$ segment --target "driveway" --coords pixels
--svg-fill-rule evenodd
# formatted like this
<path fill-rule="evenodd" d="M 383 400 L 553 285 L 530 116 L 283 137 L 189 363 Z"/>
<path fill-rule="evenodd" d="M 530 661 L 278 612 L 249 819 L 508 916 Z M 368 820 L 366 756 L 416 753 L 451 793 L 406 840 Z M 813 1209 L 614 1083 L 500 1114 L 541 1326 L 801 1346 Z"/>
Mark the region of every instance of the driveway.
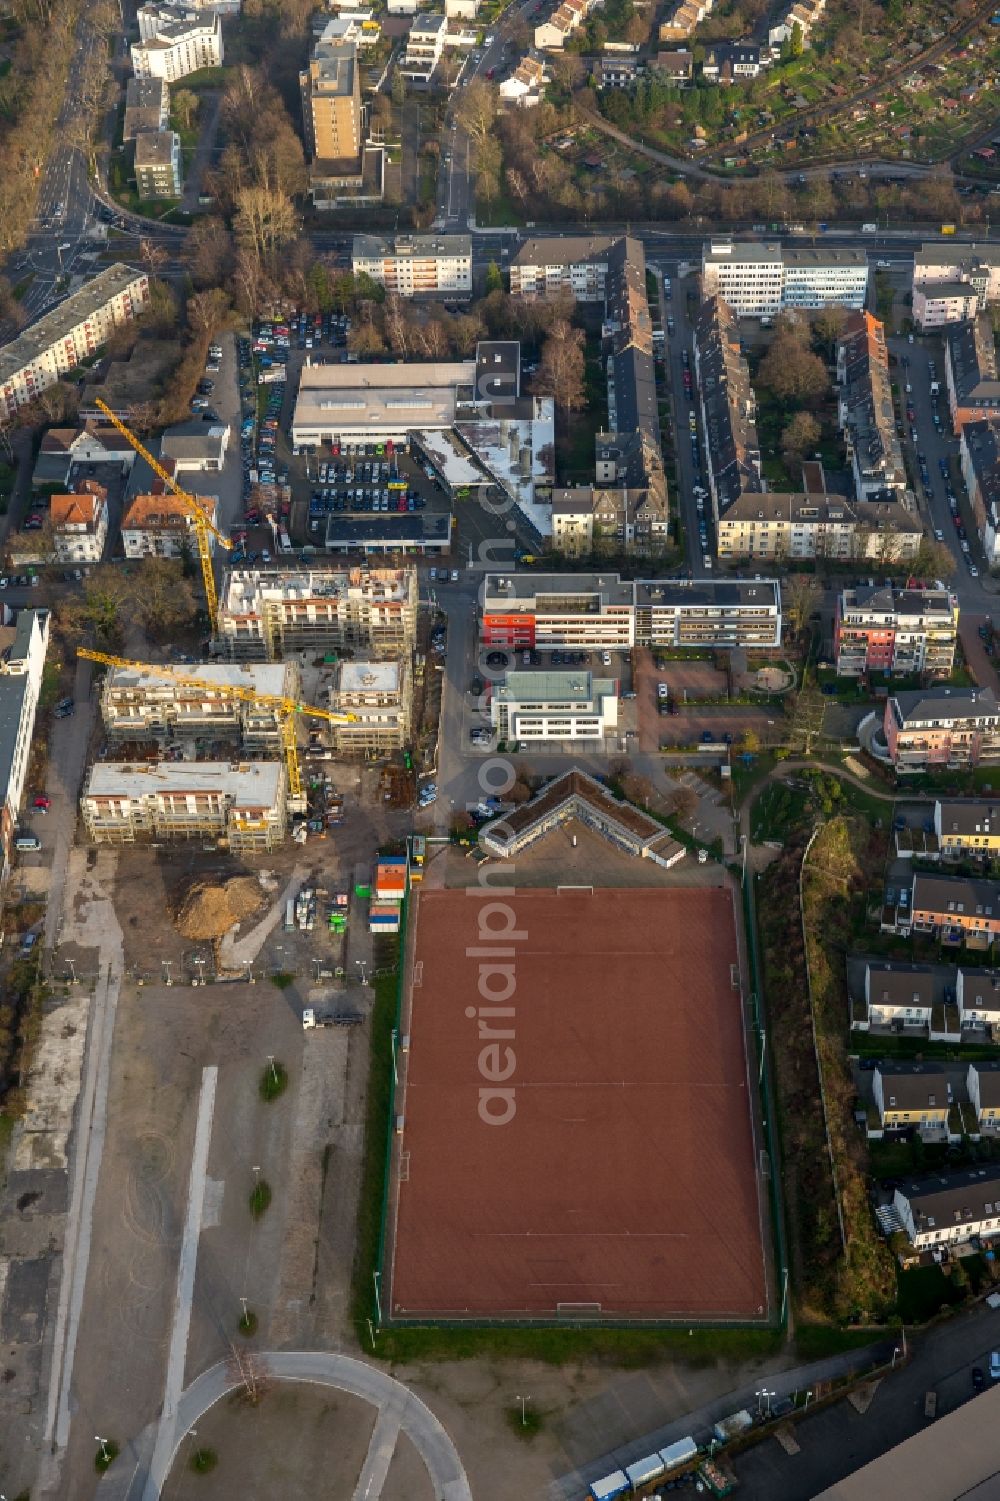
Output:
<path fill-rule="evenodd" d="M 187 170 L 179 210 L 192 214 L 197 213 L 199 196 L 204 173 L 212 164 L 222 100 L 221 90 L 201 94 L 199 113 L 201 117 L 200 133 L 193 157 Z"/>

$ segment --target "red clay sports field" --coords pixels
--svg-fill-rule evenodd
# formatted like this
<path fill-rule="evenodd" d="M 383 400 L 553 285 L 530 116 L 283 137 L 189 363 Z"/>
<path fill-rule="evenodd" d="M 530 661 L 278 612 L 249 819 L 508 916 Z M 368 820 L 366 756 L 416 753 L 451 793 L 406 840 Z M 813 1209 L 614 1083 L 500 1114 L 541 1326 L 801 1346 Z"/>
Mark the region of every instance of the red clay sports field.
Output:
<path fill-rule="evenodd" d="M 762 1318 L 767 1305 L 767 1278 L 741 1002 L 733 895 L 729 888 L 419 891 L 411 910 L 402 1032 L 409 1050 L 401 1054 L 396 1113 L 404 1124 L 394 1140 L 387 1246 L 388 1307 L 393 1317 Z"/>

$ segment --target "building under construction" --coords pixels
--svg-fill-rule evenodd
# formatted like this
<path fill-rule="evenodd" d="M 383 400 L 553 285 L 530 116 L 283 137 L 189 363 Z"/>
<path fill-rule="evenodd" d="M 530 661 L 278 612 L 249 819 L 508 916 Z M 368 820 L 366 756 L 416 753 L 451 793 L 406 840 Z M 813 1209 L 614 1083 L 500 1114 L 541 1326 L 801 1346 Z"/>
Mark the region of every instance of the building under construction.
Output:
<path fill-rule="evenodd" d="M 400 750 L 410 741 L 412 685 L 409 657 L 390 661 L 363 659 L 340 663 L 336 671 L 336 683 L 330 694 L 330 709 L 354 716 L 350 721 L 329 726 L 331 742 L 336 750 L 345 754 L 378 754 Z"/>
<path fill-rule="evenodd" d="M 282 844 L 288 832 L 287 773 L 282 760 L 256 762 L 179 762 L 143 763 L 97 762 L 91 768 L 81 800 L 81 813 L 88 838 L 92 843 L 117 845 L 156 840 L 224 840 L 234 853 L 266 852 Z"/>
<path fill-rule="evenodd" d="M 232 660 L 277 661 L 299 652 L 312 656 L 349 649 L 380 659 L 409 657 L 414 647 L 419 587 L 415 568 L 395 569 L 353 569 L 339 571 L 259 569 L 234 569 L 227 573 L 221 596 L 216 641 L 217 653 Z"/>
<path fill-rule="evenodd" d="M 175 670 L 182 678 L 168 676 L 165 672 L 119 666 L 111 667 L 105 680 L 101 703 L 108 739 L 116 743 L 172 740 L 176 737 L 192 737 L 206 741 L 236 739 L 247 752 L 264 753 L 281 750 L 280 713 L 274 706 L 257 704 L 239 699 L 225 690 L 244 689 L 261 694 L 297 700 L 300 696 L 300 675 L 296 662 L 268 663 L 189 664 Z M 204 686 L 200 687 L 190 679 L 198 679 Z"/>

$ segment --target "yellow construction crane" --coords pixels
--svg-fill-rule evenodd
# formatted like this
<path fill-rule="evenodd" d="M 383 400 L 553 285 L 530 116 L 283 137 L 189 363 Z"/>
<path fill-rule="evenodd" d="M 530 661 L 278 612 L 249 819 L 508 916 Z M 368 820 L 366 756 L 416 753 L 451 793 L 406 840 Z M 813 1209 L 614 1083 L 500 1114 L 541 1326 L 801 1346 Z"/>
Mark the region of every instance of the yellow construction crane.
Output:
<path fill-rule="evenodd" d="M 193 687 L 212 694 L 274 710 L 277 719 L 288 772 L 290 799 L 300 800 L 304 794 L 296 740 L 296 716 L 300 715 L 335 723 L 357 722 L 358 716 L 351 713 L 330 711 L 302 703 L 282 695 L 261 693 L 252 688 L 214 683 L 190 673 L 183 673 L 167 665 L 137 662 L 78 646 L 77 656 L 105 665 L 145 674 L 160 675 L 182 686 Z"/>
<path fill-rule="evenodd" d="M 100 398 L 95 398 L 95 403 L 113 425 L 147 463 L 153 471 L 190 510 L 192 517 L 201 567 L 210 627 L 213 635 L 217 628 L 218 604 L 209 534 L 214 536 L 229 551 L 233 544 L 214 524 L 198 498 L 183 489 L 126 425 Z"/>

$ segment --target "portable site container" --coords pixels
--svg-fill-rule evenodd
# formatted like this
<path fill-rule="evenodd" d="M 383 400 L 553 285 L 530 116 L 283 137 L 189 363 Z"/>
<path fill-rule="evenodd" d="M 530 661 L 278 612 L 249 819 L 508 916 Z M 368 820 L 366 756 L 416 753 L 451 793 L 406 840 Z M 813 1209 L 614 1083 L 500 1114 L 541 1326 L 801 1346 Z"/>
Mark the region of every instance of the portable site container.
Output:
<path fill-rule="evenodd" d="M 626 1466 L 625 1473 L 633 1492 L 640 1487 L 651 1483 L 662 1477 L 666 1468 L 659 1451 Z"/>
<path fill-rule="evenodd" d="M 590 1487 L 590 1495 L 593 1501 L 612 1501 L 616 1498 L 629 1493 L 629 1483 L 626 1474 L 620 1469 L 611 1474 L 592 1483 Z"/>
<path fill-rule="evenodd" d="M 691 1437 L 684 1437 L 660 1452 L 660 1458 L 666 1471 L 695 1459 L 698 1454 L 698 1446 Z"/>
<path fill-rule="evenodd" d="M 369 917 L 369 926 L 371 932 L 398 932 L 400 924 L 400 915 L 398 906 L 389 904 L 371 906 Z"/>

